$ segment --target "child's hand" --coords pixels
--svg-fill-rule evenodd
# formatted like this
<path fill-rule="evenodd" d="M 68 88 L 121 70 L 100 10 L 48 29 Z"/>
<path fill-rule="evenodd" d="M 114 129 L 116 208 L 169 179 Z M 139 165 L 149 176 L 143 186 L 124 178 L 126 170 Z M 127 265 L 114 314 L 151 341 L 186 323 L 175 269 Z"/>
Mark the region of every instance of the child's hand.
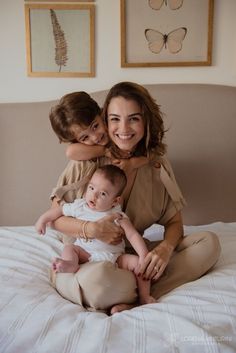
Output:
<path fill-rule="evenodd" d="M 136 164 L 137 163 L 133 160 L 137 158 L 133 158 L 129 159 L 113 159 L 111 163 L 115 165 L 124 171 L 127 176 L 129 176 L 136 168 L 137 170 Z"/>
<path fill-rule="evenodd" d="M 139 168 L 149 163 L 149 159 L 146 157 L 131 157 L 133 158 L 125 159 L 114 159 L 112 160 L 112 164 L 113 164 L 124 170 L 127 176 L 133 172 L 134 170 Z"/>
<path fill-rule="evenodd" d="M 113 159 L 112 162 L 113 165 L 115 165 L 124 171 L 126 175 L 128 175 L 132 172 L 133 168 L 131 164 L 129 159 Z"/>

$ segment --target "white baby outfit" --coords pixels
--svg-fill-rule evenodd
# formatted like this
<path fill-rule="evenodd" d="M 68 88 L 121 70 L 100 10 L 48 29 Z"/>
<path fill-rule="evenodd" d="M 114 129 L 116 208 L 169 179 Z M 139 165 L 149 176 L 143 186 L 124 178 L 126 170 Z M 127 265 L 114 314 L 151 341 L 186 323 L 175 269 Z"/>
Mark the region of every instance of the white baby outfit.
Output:
<path fill-rule="evenodd" d="M 87 241 L 81 238 L 77 238 L 74 244 L 80 246 L 85 250 L 91 255 L 89 259 L 90 262 L 97 261 L 109 261 L 115 263 L 117 259 L 121 254 L 125 252 L 125 243 L 123 239 L 120 244 L 114 245 L 108 244 L 97 239 L 93 239 Z M 115 213 L 119 213 L 123 217 L 127 217 L 121 210 L 120 204 L 114 207 L 107 211 L 97 211 L 92 209 L 87 206 L 85 199 L 77 199 L 72 203 L 65 203 L 63 206 L 63 215 L 77 218 L 88 221 L 96 221 L 110 214 Z"/>

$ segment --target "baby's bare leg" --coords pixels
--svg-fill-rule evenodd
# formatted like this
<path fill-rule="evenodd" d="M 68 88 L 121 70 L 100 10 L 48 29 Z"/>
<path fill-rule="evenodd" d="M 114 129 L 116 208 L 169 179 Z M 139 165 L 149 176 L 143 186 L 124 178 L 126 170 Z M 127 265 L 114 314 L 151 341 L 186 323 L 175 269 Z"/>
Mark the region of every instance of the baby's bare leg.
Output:
<path fill-rule="evenodd" d="M 90 254 L 85 251 L 85 250 L 78 246 L 73 244 L 69 244 L 64 247 L 62 254 L 62 258 L 54 258 L 52 265 L 54 271 L 57 272 L 70 273 L 74 273 L 78 271 L 79 267 L 79 263 L 83 263 L 87 262 L 90 256 Z"/>
<path fill-rule="evenodd" d="M 145 280 L 138 276 L 136 276 L 137 283 L 139 295 L 140 304 L 144 304 L 153 303 L 157 301 L 150 295 L 150 281 Z M 139 258 L 135 255 L 128 254 L 124 254 L 119 257 L 117 261 L 119 267 L 125 269 L 127 269 L 133 272 L 134 272 L 138 265 Z"/>

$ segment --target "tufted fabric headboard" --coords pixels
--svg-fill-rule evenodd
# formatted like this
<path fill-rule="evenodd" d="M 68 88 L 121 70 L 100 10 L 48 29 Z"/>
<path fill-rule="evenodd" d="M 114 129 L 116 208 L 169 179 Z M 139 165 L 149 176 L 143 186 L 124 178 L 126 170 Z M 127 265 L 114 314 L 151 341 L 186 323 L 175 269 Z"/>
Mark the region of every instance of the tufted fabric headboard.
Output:
<path fill-rule="evenodd" d="M 185 224 L 199 225 L 217 221 L 236 221 L 236 107 L 236 87 L 216 85 L 186 84 L 153 84 L 145 86 L 156 100 L 164 114 L 165 126 L 168 131 L 166 135 L 166 142 L 168 146 L 168 156 L 172 164 L 178 182 L 188 204 L 183 212 Z M 0 183 L 1 187 L 0 208 L 0 225 L 33 225 L 39 214 L 50 206 L 49 195 L 59 175 L 67 163 L 64 153 L 65 146 L 60 144 L 52 131 L 48 117 L 50 108 L 57 102 L 50 102 L 0 104 L 0 137 L 1 145 L 0 156 L 1 164 Z M 102 106 L 107 91 L 93 92 L 92 97 Z"/>

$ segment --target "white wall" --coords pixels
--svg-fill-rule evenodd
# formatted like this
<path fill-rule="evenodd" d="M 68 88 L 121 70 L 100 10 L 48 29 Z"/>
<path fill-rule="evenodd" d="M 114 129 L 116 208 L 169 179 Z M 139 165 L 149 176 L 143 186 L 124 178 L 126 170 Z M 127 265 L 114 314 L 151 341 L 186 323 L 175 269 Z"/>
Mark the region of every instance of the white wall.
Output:
<path fill-rule="evenodd" d="M 213 43 L 213 64 L 209 67 L 186 67 L 154 68 L 120 68 L 120 19 L 119 0 L 96 0 L 96 77 L 92 78 L 31 78 L 26 75 L 26 60 L 24 14 L 24 0 L 0 0 L 0 102 L 16 102 L 50 100 L 58 98 L 66 93 L 77 90 L 85 90 L 90 92 L 111 87 L 115 83 L 122 80 L 130 80 L 142 83 L 212 83 L 236 86 L 236 16 L 236 0 L 215 0 Z"/>

